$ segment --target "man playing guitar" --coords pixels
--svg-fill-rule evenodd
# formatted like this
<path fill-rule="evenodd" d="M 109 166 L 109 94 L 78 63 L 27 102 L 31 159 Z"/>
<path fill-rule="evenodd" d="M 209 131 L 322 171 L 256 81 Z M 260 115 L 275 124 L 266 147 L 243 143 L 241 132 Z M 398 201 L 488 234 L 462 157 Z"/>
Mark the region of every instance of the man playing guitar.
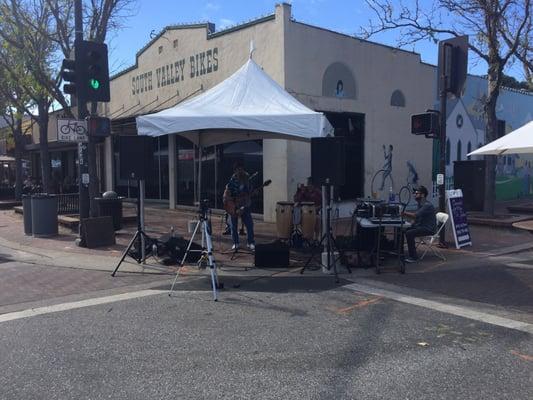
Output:
<path fill-rule="evenodd" d="M 247 245 L 250 250 L 255 251 L 255 245 L 253 223 L 250 210 L 251 202 L 251 197 L 252 191 L 249 180 L 249 175 L 244 169 L 243 162 L 237 161 L 233 167 L 234 173 L 226 186 L 223 197 L 224 208 L 228 213 L 230 217 L 230 222 L 231 234 L 233 242 L 232 250 L 238 251 L 239 247 L 238 216 L 240 216 L 246 228 L 247 236 Z"/>

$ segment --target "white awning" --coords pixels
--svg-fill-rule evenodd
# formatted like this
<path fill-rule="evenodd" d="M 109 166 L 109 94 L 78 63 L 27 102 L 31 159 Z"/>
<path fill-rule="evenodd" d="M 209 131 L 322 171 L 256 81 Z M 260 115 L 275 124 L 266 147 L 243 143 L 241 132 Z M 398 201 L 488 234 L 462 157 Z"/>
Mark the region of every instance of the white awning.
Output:
<path fill-rule="evenodd" d="M 508 154 L 529 153 L 533 154 L 533 121 L 532 121 L 494 141 L 489 143 L 482 147 L 468 154 L 468 156 L 473 155 L 503 155 Z"/>

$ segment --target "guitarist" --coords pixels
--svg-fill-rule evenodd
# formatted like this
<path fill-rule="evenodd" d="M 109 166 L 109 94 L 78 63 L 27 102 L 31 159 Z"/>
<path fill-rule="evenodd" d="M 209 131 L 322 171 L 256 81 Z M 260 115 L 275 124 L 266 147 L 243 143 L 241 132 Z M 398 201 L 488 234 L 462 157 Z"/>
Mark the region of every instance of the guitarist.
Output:
<path fill-rule="evenodd" d="M 247 245 L 250 250 L 255 251 L 255 245 L 253 223 L 250 210 L 251 202 L 251 193 L 252 191 L 249 180 L 249 175 L 244 169 L 242 161 L 236 161 L 233 167 L 234 173 L 226 186 L 223 197 L 224 207 L 230 216 L 230 226 L 233 243 L 232 250 L 237 251 L 239 247 L 238 216 L 240 216 L 246 228 L 247 234 Z"/>

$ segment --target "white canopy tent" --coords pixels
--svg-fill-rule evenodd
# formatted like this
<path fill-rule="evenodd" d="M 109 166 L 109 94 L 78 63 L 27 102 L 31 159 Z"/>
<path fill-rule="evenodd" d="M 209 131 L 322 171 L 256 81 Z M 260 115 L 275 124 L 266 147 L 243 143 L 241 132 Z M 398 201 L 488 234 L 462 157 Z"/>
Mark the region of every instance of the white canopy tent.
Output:
<path fill-rule="evenodd" d="M 138 135 L 157 136 L 175 134 L 186 138 L 199 147 L 201 155 L 203 147 L 232 142 L 259 139 L 283 139 L 307 141 L 314 137 L 323 137 L 333 133 L 333 128 L 323 114 L 310 109 L 298 101 L 271 78 L 250 58 L 241 68 L 228 78 L 204 93 L 168 109 L 153 114 L 136 117 Z M 199 174 L 198 193 L 201 189 L 201 161 Z"/>
<path fill-rule="evenodd" d="M 468 156 L 475 155 L 500 155 L 524 153 L 528 153 L 533 154 L 533 121 L 530 122 L 498 139 L 485 145 L 478 149 L 468 154 Z"/>

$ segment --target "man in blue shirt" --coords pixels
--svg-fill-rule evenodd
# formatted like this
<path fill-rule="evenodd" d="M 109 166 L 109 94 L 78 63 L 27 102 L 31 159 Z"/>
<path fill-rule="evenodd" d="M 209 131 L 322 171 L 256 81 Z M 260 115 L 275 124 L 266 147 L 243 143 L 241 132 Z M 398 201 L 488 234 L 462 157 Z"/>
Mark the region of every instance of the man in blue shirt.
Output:
<path fill-rule="evenodd" d="M 405 233 L 408 249 L 409 257 L 404 260 L 408 263 L 412 263 L 418 260 L 416 249 L 415 240 L 416 237 L 427 236 L 433 235 L 436 230 L 436 212 L 432 203 L 427 200 L 428 191 L 424 186 L 420 186 L 415 192 L 415 199 L 418 203 L 418 207 L 417 211 L 413 213 L 409 212 L 404 212 L 404 215 L 414 219 L 414 222 L 410 228 L 406 229 Z"/>

